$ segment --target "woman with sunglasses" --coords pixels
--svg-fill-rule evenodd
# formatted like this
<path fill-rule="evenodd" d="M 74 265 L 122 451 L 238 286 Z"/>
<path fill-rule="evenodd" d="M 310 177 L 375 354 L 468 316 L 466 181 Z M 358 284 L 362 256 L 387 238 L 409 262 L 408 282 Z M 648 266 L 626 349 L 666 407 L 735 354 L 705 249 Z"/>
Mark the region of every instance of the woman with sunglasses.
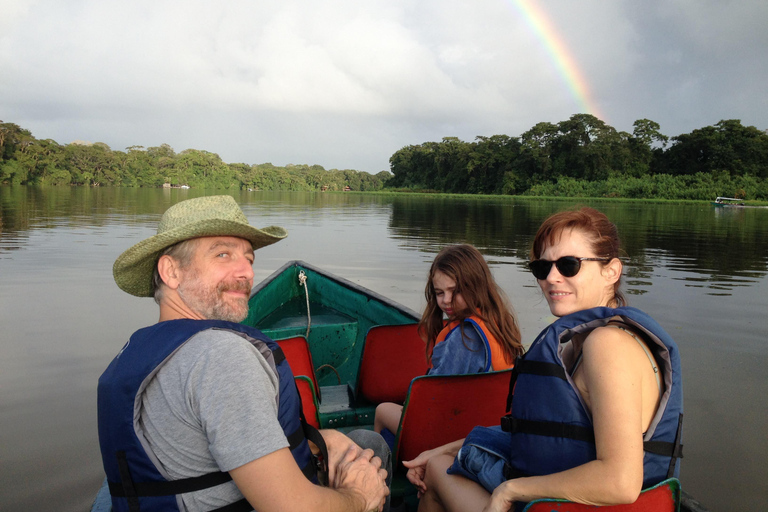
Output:
<path fill-rule="evenodd" d="M 511 388 L 511 413 L 503 419 L 501 427 L 476 427 L 467 438 L 420 454 L 414 461 L 405 461 L 409 479 L 422 494 L 419 511 L 495 511 L 519 510 L 533 499 L 555 498 L 596 505 L 605 505 L 635 502 L 641 490 L 679 473 L 682 391 L 679 356 L 674 342 L 655 321 L 637 309 L 626 307 L 626 300 L 619 290 L 622 270 L 617 229 L 604 214 L 590 208 L 556 213 L 544 221 L 535 238 L 529 265 L 554 315 L 561 317 L 538 336 L 524 357 L 516 364 Z"/>

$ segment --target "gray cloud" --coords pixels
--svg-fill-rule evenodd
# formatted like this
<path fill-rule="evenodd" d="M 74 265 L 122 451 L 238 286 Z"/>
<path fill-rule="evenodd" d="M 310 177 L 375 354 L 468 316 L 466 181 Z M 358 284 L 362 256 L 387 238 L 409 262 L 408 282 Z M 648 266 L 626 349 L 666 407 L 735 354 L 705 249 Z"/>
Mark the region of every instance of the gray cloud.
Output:
<path fill-rule="evenodd" d="M 103 141 L 118 150 L 134 144 L 150 146 L 168 143 L 178 151 L 192 147 L 218 153 L 227 162 L 317 163 L 329 168 L 354 168 L 375 173 L 388 167 L 388 158 L 400 147 L 449 136 L 472 140 L 478 135 L 519 135 L 539 121 L 562 121 L 583 108 L 546 47 L 524 15 L 522 0 L 432 1 L 413 2 L 332 0 L 320 3 L 297 0 L 270 3 L 241 0 L 215 2 L 162 0 L 125 2 L 0 0 L 0 119 L 29 128 L 35 136 L 67 143 L 73 140 Z M 663 132 L 671 136 L 734 117 L 763 129 L 768 125 L 768 105 L 764 91 L 768 69 L 763 53 L 768 46 L 768 4 L 760 0 L 731 3 L 685 0 L 622 2 L 550 0 L 527 5 L 544 12 L 590 88 L 592 100 L 605 121 L 621 130 L 631 131 L 634 119 L 649 118 L 660 123 Z"/>

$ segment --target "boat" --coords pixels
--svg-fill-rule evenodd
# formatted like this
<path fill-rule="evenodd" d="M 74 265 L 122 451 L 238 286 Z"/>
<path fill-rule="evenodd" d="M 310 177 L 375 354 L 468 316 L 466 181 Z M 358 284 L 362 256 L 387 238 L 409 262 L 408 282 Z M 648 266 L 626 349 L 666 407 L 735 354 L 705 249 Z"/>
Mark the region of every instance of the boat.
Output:
<path fill-rule="evenodd" d="M 249 302 L 249 313 L 243 323 L 257 328 L 272 339 L 279 340 L 297 336 L 306 336 L 317 373 L 317 381 L 321 387 L 356 382 L 365 336 L 372 327 L 379 325 L 391 325 L 414 324 L 420 320 L 420 314 L 385 297 L 345 279 L 333 275 L 302 261 L 290 261 L 253 288 Z"/>
<path fill-rule="evenodd" d="M 742 199 L 723 197 L 718 196 L 715 201 L 712 202 L 712 205 L 719 207 L 746 207 Z"/>
<path fill-rule="evenodd" d="M 712 205 L 719 208 L 768 208 L 768 206 L 764 205 L 758 205 L 746 204 L 743 199 L 723 197 L 718 196 L 715 201 L 711 202 Z"/>
<path fill-rule="evenodd" d="M 475 423 L 493 424 L 504 412 L 510 371 L 458 376 L 425 376 L 426 362 L 423 343 L 418 336 L 416 326 L 420 318 L 418 313 L 375 292 L 302 261 L 290 261 L 253 288 L 249 301 L 249 313 L 243 323 L 257 328 L 280 344 L 296 377 L 307 421 L 321 428 L 335 428 L 346 431 L 356 428 L 372 428 L 376 403 L 397 395 L 406 403 L 401 426 L 395 435 L 393 452 L 394 474 L 391 493 L 393 510 L 414 511 L 418 504 L 415 488 L 408 483 L 399 460 L 407 460 L 422 451 L 465 436 Z M 676 478 L 658 487 L 680 503 L 682 512 L 707 512 L 703 506 L 682 490 Z M 434 412 L 440 410 L 430 393 L 441 387 L 449 418 L 441 418 L 433 431 L 409 425 L 426 424 L 424 409 Z M 105 481 L 90 512 L 109 512 L 111 504 Z M 540 503 L 546 510 L 581 511 L 584 506 L 568 502 Z M 658 509 L 645 505 L 639 500 L 636 508 L 604 507 L 606 511 L 645 512 Z M 365 383 L 372 379 L 387 384 L 371 391 Z M 455 391 L 445 392 L 445 386 L 455 386 Z M 483 414 L 486 420 L 475 421 Z"/>

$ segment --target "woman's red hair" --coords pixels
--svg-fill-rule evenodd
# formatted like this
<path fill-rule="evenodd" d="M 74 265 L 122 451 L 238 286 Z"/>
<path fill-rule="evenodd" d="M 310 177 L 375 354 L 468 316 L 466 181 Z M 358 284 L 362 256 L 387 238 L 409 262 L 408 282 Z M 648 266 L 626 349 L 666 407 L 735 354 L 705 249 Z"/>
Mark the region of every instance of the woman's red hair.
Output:
<path fill-rule="evenodd" d="M 583 207 L 577 210 L 571 210 L 559 212 L 552 215 L 543 222 L 535 236 L 530 256 L 532 260 L 539 259 L 546 248 L 557 243 L 563 231 L 572 229 L 577 230 L 584 234 L 591 243 L 591 249 L 597 257 L 619 258 L 620 242 L 617 228 L 604 213 L 589 207 Z M 628 304 L 622 292 L 619 290 L 621 278 L 614 285 L 614 295 L 612 302 L 616 307 Z"/>

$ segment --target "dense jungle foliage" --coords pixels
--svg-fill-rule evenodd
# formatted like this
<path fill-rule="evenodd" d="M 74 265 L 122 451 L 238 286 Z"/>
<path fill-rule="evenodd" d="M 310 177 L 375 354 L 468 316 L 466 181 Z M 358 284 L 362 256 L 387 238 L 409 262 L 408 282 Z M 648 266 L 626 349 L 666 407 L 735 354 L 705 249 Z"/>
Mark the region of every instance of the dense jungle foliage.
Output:
<path fill-rule="evenodd" d="M 504 135 L 478 136 L 474 142 L 464 142 L 455 137 L 403 147 L 390 157 L 390 171 L 373 174 L 351 170 L 327 170 L 318 165 L 226 164 L 214 153 L 192 149 L 176 153 L 168 144 L 146 148 L 134 146 L 114 152 L 105 143 L 60 145 L 52 140 L 36 140 L 29 131 L 11 123 L 0 123 L 0 183 L 148 187 L 158 187 L 166 183 L 195 187 L 276 190 L 377 190 L 384 189 L 482 194 L 515 194 L 545 196 L 649 198 L 710 200 L 717 196 L 768 200 L 768 133 L 752 126 L 743 126 L 739 120 L 727 120 L 671 138 L 661 133 L 659 124 L 646 118 L 634 122 L 632 134 L 617 130 L 590 114 L 577 114 L 559 123 L 540 122 L 517 138 Z"/>
<path fill-rule="evenodd" d="M 695 199 L 711 200 L 718 196 L 768 200 L 768 133 L 753 127 L 743 126 L 739 120 L 727 120 L 671 138 L 662 134 L 657 123 L 644 118 L 635 122 L 633 133 L 620 132 L 592 115 L 578 114 L 560 123 L 539 123 L 519 137 L 501 135 L 478 137 L 471 144 L 449 136 L 438 142 L 429 142 L 400 149 L 389 159 L 393 178 L 387 182 L 387 187 L 469 193 L 544 195 L 548 196 Z"/>
<path fill-rule="evenodd" d="M 299 165 L 275 166 L 270 163 L 251 165 L 243 163 L 226 164 L 217 154 L 202 150 L 189 149 L 176 153 L 168 144 L 152 147 L 130 146 L 124 151 L 114 151 L 105 143 L 73 143 L 63 146 L 50 139 L 42 140 L 35 139 L 30 132 L 14 124 L 0 122 L 0 183 L 28 185 L 74 185 L 140 187 L 160 187 L 166 183 L 175 186 L 185 185 L 196 188 L 274 190 L 343 190 L 347 187 L 357 191 L 379 190 L 391 174 L 384 170 L 376 175 L 352 170 L 326 170 L 320 165 Z"/>

